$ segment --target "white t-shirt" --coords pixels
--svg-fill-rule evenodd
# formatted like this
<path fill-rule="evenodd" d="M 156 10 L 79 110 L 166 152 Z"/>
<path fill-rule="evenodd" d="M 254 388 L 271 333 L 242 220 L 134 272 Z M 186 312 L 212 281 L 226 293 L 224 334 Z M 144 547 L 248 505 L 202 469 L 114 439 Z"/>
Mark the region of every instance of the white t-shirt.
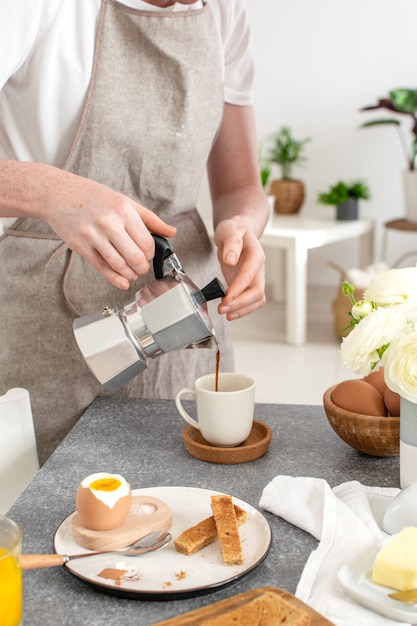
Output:
<path fill-rule="evenodd" d="M 42 162 L 61 167 L 65 162 L 79 123 L 89 83 L 93 59 L 96 27 L 102 0 L 0 0 L 0 158 Z M 225 102 L 239 105 L 252 104 L 253 65 L 250 48 L 248 21 L 243 0 L 208 0 L 213 10 L 224 60 L 223 73 Z M 162 10 L 141 0 L 122 0 L 129 7 Z M 191 5 L 176 4 L 164 10 L 179 10 L 200 8 L 201 0 Z"/>

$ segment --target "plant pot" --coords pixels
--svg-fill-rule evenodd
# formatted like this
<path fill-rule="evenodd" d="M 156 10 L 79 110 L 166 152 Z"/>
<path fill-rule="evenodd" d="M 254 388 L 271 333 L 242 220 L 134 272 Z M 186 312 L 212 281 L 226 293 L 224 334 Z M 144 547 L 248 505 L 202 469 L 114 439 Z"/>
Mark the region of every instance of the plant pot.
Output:
<path fill-rule="evenodd" d="M 290 214 L 297 213 L 300 209 L 304 200 L 305 190 L 303 182 L 298 180 L 275 180 L 271 182 L 270 192 L 275 198 L 274 211 L 278 214 Z"/>
<path fill-rule="evenodd" d="M 336 216 L 337 220 L 347 221 L 358 220 L 358 198 L 350 198 L 345 202 L 337 205 L 337 209 Z"/>
<path fill-rule="evenodd" d="M 407 170 L 407 171 L 402 172 L 402 176 L 404 197 L 404 202 L 406 217 L 409 221 L 413 222 L 417 222 L 417 171 L 411 171 Z"/>

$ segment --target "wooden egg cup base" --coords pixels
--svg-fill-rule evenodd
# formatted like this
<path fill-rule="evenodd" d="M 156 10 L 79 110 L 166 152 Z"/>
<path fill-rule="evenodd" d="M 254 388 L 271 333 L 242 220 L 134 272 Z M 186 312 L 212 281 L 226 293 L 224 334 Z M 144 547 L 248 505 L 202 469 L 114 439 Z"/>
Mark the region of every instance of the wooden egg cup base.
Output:
<path fill-rule="evenodd" d="M 81 523 L 77 512 L 73 513 L 71 520 L 71 527 L 73 539 L 82 547 L 93 551 L 116 550 L 131 544 L 147 534 L 159 530 L 169 530 L 172 523 L 172 513 L 168 505 L 159 499 L 148 496 L 132 496 L 131 508 L 125 521 L 119 528 L 103 531 L 96 531 L 85 528 Z"/>

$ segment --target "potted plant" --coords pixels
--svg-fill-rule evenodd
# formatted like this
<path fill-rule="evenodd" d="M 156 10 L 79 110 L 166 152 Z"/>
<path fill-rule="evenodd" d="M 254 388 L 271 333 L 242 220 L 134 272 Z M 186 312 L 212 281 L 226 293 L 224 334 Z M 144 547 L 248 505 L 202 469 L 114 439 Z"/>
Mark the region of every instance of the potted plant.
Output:
<path fill-rule="evenodd" d="M 276 213 L 295 213 L 299 211 L 304 199 L 304 183 L 300 180 L 292 179 L 292 169 L 296 164 L 300 164 L 307 159 L 304 154 L 305 145 L 311 138 L 307 138 L 300 140 L 296 140 L 293 136 L 291 130 L 288 126 L 283 126 L 272 136 L 272 144 L 269 154 L 269 161 L 278 165 L 281 169 L 281 179 L 276 179 L 271 182 L 270 191 L 275 198 L 274 208 Z"/>
<path fill-rule="evenodd" d="M 268 158 L 264 155 L 264 145 L 260 143 L 259 150 L 259 161 L 260 175 L 262 186 L 267 196 L 269 204 L 270 210 L 270 215 L 268 223 L 269 224 L 274 210 L 275 198 L 270 192 L 269 189 L 270 185 L 269 184 L 272 171 L 272 165 Z"/>
<path fill-rule="evenodd" d="M 258 161 L 259 159 L 260 174 L 262 186 L 267 193 L 267 191 L 269 182 L 272 170 L 272 166 L 270 161 L 264 156 L 264 152 L 263 143 L 259 147 L 259 156 Z"/>
<path fill-rule="evenodd" d="M 404 135 L 401 121 L 396 117 L 369 120 L 361 125 L 361 128 L 373 127 L 383 125 L 392 125 L 397 128 L 405 158 L 406 164 L 406 169 L 403 173 L 403 181 L 406 211 L 408 218 L 412 221 L 417 221 L 417 89 L 403 88 L 397 88 L 389 91 L 389 97 L 380 98 L 376 104 L 363 107 L 361 110 L 366 112 L 381 109 L 387 110 L 398 116 L 408 116 L 411 120 L 411 145 L 408 144 Z"/>
<path fill-rule="evenodd" d="M 354 220 L 358 218 L 358 210 L 359 200 L 363 199 L 367 200 L 371 197 L 368 185 L 363 181 L 359 179 L 354 181 L 346 182 L 341 180 L 329 187 L 327 191 L 318 193 L 318 202 L 327 205 L 332 205 L 337 207 L 337 214 L 336 216 L 338 220 Z"/>

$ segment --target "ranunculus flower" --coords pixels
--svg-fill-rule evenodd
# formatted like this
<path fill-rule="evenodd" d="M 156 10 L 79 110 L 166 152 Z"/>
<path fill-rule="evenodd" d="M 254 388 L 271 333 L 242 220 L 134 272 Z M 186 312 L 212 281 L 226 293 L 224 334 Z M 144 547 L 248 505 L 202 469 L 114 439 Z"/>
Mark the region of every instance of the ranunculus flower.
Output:
<path fill-rule="evenodd" d="M 400 311 L 393 308 L 386 308 L 380 307 L 369 312 L 351 331 L 342 341 L 341 350 L 341 358 L 346 368 L 359 374 L 367 375 L 374 369 L 379 362 L 382 351 L 399 336 L 410 333 L 411 330 Z"/>
<path fill-rule="evenodd" d="M 392 269 L 377 275 L 373 278 L 368 288 L 364 293 L 364 299 L 375 303 L 379 306 L 385 307 L 390 306 L 401 310 L 406 317 L 408 321 L 417 321 L 417 267 L 405 267 L 407 268 Z"/>
<path fill-rule="evenodd" d="M 411 331 L 396 339 L 385 352 L 382 358 L 382 363 L 384 366 L 384 377 L 388 387 L 393 391 L 399 394 L 412 402 L 417 403 L 417 332 Z"/>
<path fill-rule="evenodd" d="M 360 300 L 355 303 L 352 307 L 351 312 L 352 315 L 355 320 L 360 320 L 367 316 L 374 308 L 371 302 L 364 300 Z"/>
<path fill-rule="evenodd" d="M 389 270 L 373 276 L 369 288 L 363 293 L 363 301 L 353 304 L 351 312 L 353 319 L 351 333 L 343 339 L 341 347 L 341 357 L 346 368 L 359 374 L 367 375 L 381 364 L 384 368 L 384 379 L 389 388 L 408 400 L 417 404 L 417 266 Z M 352 298 L 352 289 L 348 294 Z"/>

